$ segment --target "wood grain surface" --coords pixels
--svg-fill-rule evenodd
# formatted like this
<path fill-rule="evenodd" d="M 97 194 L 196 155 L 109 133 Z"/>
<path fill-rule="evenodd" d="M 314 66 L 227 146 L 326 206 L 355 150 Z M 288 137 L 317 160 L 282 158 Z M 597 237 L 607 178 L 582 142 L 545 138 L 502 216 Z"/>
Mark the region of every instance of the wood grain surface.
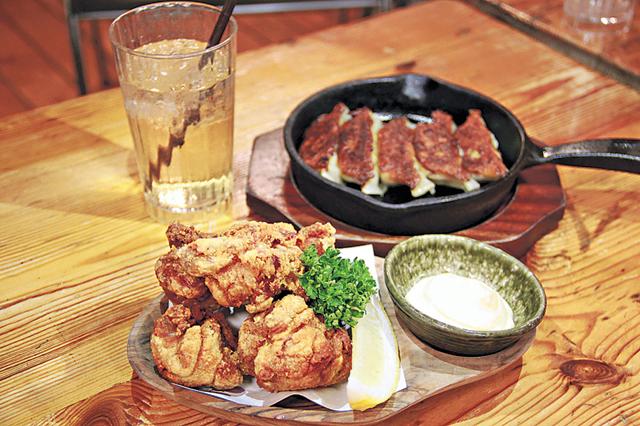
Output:
<path fill-rule="evenodd" d="M 193 422 L 223 424 L 175 405 L 132 378 L 126 355 L 126 337 L 136 316 L 159 291 L 153 275 L 153 262 L 165 249 L 163 227 L 146 217 L 120 92 L 112 90 L 0 120 L 0 234 L 0 395 L 0 424 L 23 424 L 33 421 L 84 424 L 95 422 L 175 424 L 193 416 Z M 235 216 L 240 219 L 248 214 L 243 192 L 252 142 L 256 136 L 281 126 L 290 110 L 300 101 L 320 88 L 346 80 L 410 70 L 435 75 L 486 93 L 514 111 L 532 136 L 550 144 L 590 137 L 640 137 L 640 94 L 587 68 L 460 2 L 433 1 L 308 36 L 295 42 L 238 55 L 235 157 Z M 544 285 L 550 302 L 534 343 L 518 367 L 502 375 L 443 394 L 404 413 L 397 423 L 410 424 L 465 421 L 469 424 L 632 424 L 640 422 L 640 287 L 639 283 L 640 249 L 640 176 L 625 173 L 558 167 L 567 198 L 567 209 L 558 229 L 537 242 L 525 259 Z"/>
<path fill-rule="evenodd" d="M 537 38 L 593 68 L 610 75 L 640 90 L 640 3 L 636 2 L 634 18 L 627 31 L 584 31 L 576 28 L 566 16 L 563 9 L 564 0 L 547 0 L 543 2 L 534 0 L 467 0 L 482 10 L 499 18 Z"/>

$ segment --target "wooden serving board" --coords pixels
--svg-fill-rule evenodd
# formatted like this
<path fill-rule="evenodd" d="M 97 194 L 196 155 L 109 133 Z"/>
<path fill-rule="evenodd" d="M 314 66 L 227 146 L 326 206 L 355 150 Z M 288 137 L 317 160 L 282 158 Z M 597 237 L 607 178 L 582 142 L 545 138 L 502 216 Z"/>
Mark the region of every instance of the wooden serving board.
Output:
<path fill-rule="evenodd" d="M 161 295 L 147 306 L 135 322 L 128 339 L 128 356 L 130 364 L 138 376 L 172 400 L 211 415 L 237 422 L 257 425 L 272 424 L 285 420 L 308 423 L 369 424 L 382 421 L 434 395 L 496 374 L 518 361 L 531 344 L 535 336 L 535 330 L 526 335 L 512 346 L 492 355 L 477 357 L 462 357 L 441 352 L 421 342 L 397 319 L 394 307 L 386 289 L 382 272 L 383 260 L 377 257 L 376 267 L 381 285 L 382 302 L 392 322 L 399 346 L 402 367 L 407 381 L 407 388 L 396 393 L 386 403 L 362 412 L 335 412 L 316 405 L 302 398 L 289 398 L 271 407 L 254 407 L 237 404 L 173 386 L 156 372 L 150 349 L 149 341 L 155 319 L 161 315 L 168 305 Z"/>
<path fill-rule="evenodd" d="M 298 226 L 306 226 L 316 222 L 331 222 L 337 231 L 336 236 L 338 245 L 344 247 L 366 244 L 373 244 L 376 255 L 383 256 L 395 245 L 409 237 L 382 234 L 354 227 L 331 217 L 313 206 L 301 195 L 290 177 L 289 166 L 290 162 L 282 137 L 282 129 L 277 129 L 255 138 L 249 169 L 246 192 L 248 205 L 253 212 L 271 221 L 289 221 Z M 455 233 L 489 243 L 502 249 L 517 257 L 522 257 L 536 241 L 556 227 L 564 212 L 565 198 L 555 165 L 544 165 L 521 171 L 513 196 L 490 218 L 477 226 Z"/>

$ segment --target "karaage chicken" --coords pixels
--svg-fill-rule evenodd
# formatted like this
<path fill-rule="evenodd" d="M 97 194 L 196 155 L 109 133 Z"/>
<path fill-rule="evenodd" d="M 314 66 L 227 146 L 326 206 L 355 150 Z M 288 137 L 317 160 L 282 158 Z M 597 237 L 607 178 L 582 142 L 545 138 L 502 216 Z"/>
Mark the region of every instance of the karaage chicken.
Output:
<path fill-rule="evenodd" d="M 192 226 L 188 226 L 178 223 L 169 224 L 166 234 L 170 248 L 179 248 L 202 238 L 213 238 L 223 236 L 232 236 L 258 242 L 262 242 L 272 246 L 279 245 L 291 246 L 295 245 L 303 250 L 312 244 L 316 244 L 319 254 L 327 247 L 334 246 L 335 242 L 335 228 L 329 223 L 324 224 L 316 223 L 302 228 L 297 233 L 291 224 L 283 223 L 271 223 L 248 221 L 236 224 L 224 231 L 217 234 L 201 232 Z"/>
<path fill-rule="evenodd" d="M 304 250 L 310 246 L 315 245 L 318 254 L 323 254 L 326 248 L 335 246 L 335 229 L 330 223 L 323 224 L 315 222 L 314 224 L 301 228 L 296 237 L 296 245 L 302 250 Z"/>
<path fill-rule="evenodd" d="M 301 258 L 304 249 L 314 244 L 319 254 L 335 244 L 335 229 L 329 224 L 313 224 L 296 232 L 292 225 L 281 223 L 244 222 L 217 234 L 209 234 L 177 223 L 169 226 L 167 236 L 171 250 L 157 261 L 155 267 L 156 276 L 167 297 L 174 304 L 155 323 L 151 341 L 153 358 L 161 375 L 171 381 L 188 386 L 210 386 L 220 390 L 232 388 L 242 383 L 242 372 L 256 376 L 260 386 L 270 391 L 313 388 L 345 381 L 351 368 L 351 342 L 345 329 L 327 330 L 324 324 L 306 304 L 306 295 L 298 279 L 304 270 Z M 238 307 L 242 304 L 251 315 L 243 324 L 241 330 L 242 342 L 238 353 L 234 352 L 239 344 L 219 307 Z M 274 298 L 282 292 L 293 293 L 274 303 Z M 242 371 L 240 367 L 239 352 L 242 354 Z"/>
<path fill-rule="evenodd" d="M 200 238 L 207 238 L 216 236 L 216 234 L 202 232 L 191 226 L 184 225 L 175 221 L 169 225 L 166 231 L 166 235 L 170 248 L 179 248 Z"/>
<path fill-rule="evenodd" d="M 207 312 L 213 312 L 220 307 L 211 294 L 208 288 L 206 287 L 204 278 L 191 276 L 185 271 L 178 257 L 176 255 L 174 250 L 159 258 L 155 265 L 155 270 L 158 281 L 168 299 L 174 304 L 181 304 L 189 308 L 194 318 L 199 321 L 205 316 Z"/>
<path fill-rule="evenodd" d="M 160 374 L 170 381 L 187 386 L 209 386 L 219 389 L 230 389 L 241 384 L 243 377 L 238 366 L 238 359 L 231 347 L 235 346 L 235 340 L 222 315 L 213 316 L 205 319 L 199 326 L 188 308 L 182 305 L 174 305 L 155 321 L 154 328 L 150 343 L 154 360 Z"/>
<path fill-rule="evenodd" d="M 247 221 L 236 224 L 220 234 L 220 236 L 232 237 L 241 239 L 247 243 L 257 243 L 264 244 L 271 247 L 275 247 L 280 245 L 285 246 L 294 246 L 297 234 L 294 227 L 290 224 L 286 223 L 270 223 L 251 221 Z"/>
<path fill-rule="evenodd" d="M 255 376 L 260 387 L 272 392 L 290 390 L 299 390 L 327 386 L 345 381 L 348 377 L 351 369 L 351 341 L 346 331 L 341 328 L 328 330 L 323 323 L 307 305 L 303 298 L 295 295 L 288 295 L 273 304 L 269 310 L 252 315 L 241 326 L 238 339 L 238 355 L 243 373 Z"/>
<path fill-rule="evenodd" d="M 166 232 L 167 239 L 171 248 L 179 248 L 195 241 L 201 238 L 213 238 L 223 236 L 232 236 L 249 240 L 256 242 L 263 242 L 269 245 L 292 245 L 295 241 L 297 234 L 292 225 L 285 223 L 270 223 L 250 221 L 235 224 L 226 230 L 219 233 L 206 233 L 198 230 L 192 226 L 188 226 L 178 223 L 174 223 L 170 224 Z"/>
<path fill-rule="evenodd" d="M 325 248 L 333 245 L 335 229 L 329 224 L 324 225 L 316 224 L 303 228 L 298 234 L 289 224 L 270 224 L 255 222 L 247 222 L 235 226 L 215 237 L 201 238 L 183 245 L 173 251 L 171 255 L 179 259 L 182 270 L 191 277 L 204 278 L 204 283 L 217 303 L 226 307 L 238 307 L 246 303 L 247 312 L 254 313 L 267 309 L 272 303 L 275 296 L 285 290 L 303 297 L 307 297 L 299 283 L 298 276 L 304 272 L 301 258 L 302 250 L 311 244 L 315 244 L 318 250 L 323 252 Z M 183 237 L 179 243 L 187 242 Z M 181 236 L 189 234 L 182 232 Z"/>

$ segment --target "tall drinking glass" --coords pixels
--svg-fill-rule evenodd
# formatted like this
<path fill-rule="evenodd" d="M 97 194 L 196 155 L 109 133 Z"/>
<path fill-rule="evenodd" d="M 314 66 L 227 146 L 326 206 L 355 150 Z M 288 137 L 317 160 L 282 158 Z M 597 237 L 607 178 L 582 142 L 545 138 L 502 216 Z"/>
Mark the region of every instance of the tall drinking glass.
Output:
<path fill-rule="evenodd" d="M 220 44 L 207 48 L 207 42 L 221 11 L 217 7 L 189 2 L 166 2 L 143 6 L 124 13 L 111 24 L 109 35 L 114 48 L 117 69 L 134 144 L 140 178 L 143 184 L 147 208 L 151 216 L 162 222 L 177 220 L 194 223 L 220 222 L 231 219 L 233 183 L 232 161 L 233 152 L 234 83 L 237 23 L 231 18 Z"/>

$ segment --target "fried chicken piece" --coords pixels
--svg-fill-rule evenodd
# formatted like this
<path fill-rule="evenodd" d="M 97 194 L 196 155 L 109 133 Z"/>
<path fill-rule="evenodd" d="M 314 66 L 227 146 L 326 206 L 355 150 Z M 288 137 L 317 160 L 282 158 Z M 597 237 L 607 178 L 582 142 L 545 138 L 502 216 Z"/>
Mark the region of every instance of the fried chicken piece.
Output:
<path fill-rule="evenodd" d="M 302 249 L 311 244 L 316 244 L 318 249 L 323 252 L 325 248 L 333 245 L 335 229 L 330 225 L 315 224 L 303 229 L 297 234 L 290 224 L 270 224 L 255 222 L 249 222 L 233 227 L 216 237 L 199 239 L 181 247 L 175 252 L 185 273 L 193 277 L 201 277 L 214 298 L 221 306 L 236 307 L 246 304 L 247 312 L 254 313 L 267 309 L 273 301 L 274 296 L 285 290 L 303 297 L 307 297 L 297 279 L 304 271 L 301 259 Z"/>
<path fill-rule="evenodd" d="M 335 228 L 329 223 L 323 224 L 316 222 L 314 224 L 301 228 L 296 237 L 296 246 L 303 250 L 312 245 L 315 245 L 316 249 L 319 254 L 323 254 L 327 247 L 334 247 L 335 243 Z"/>
<path fill-rule="evenodd" d="M 201 238 L 214 238 L 220 236 L 234 236 L 242 238 L 250 239 L 255 242 L 259 241 L 268 243 L 269 245 L 286 244 L 291 243 L 295 240 L 296 232 L 292 225 L 287 223 L 269 223 L 253 221 L 248 221 L 235 224 L 226 230 L 219 233 L 206 233 L 198 230 L 192 226 L 188 226 L 178 223 L 174 223 L 170 224 L 166 232 L 167 237 L 170 247 L 174 248 L 178 248 L 191 243 Z"/>
<path fill-rule="evenodd" d="M 237 337 L 227 320 L 225 313 L 229 315 L 229 311 L 225 309 L 223 313 L 222 309 L 212 313 L 209 317 L 217 321 L 221 327 L 221 331 L 224 341 L 228 347 L 236 352 L 238 343 Z"/>
<path fill-rule="evenodd" d="M 207 238 L 215 236 L 215 234 L 201 232 L 192 226 L 188 226 L 175 222 L 169 225 L 166 232 L 166 235 L 170 248 L 179 248 L 200 238 Z"/>
<path fill-rule="evenodd" d="M 292 225 L 284 223 L 271 224 L 259 222 L 243 222 L 235 225 L 220 234 L 203 233 L 193 227 L 175 223 L 171 224 L 167 230 L 167 236 L 169 243 L 174 249 L 169 253 L 161 257 L 156 264 L 156 275 L 162 288 L 169 299 L 175 304 L 186 304 L 199 321 L 205 313 L 216 310 L 219 306 L 205 284 L 205 278 L 198 268 L 195 273 L 188 273 L 180 259 L 175 248 L 182 248 L 202 238 L 232 237 L 243 240 L 248 246 L 259 243 L 263 243 L 270 247 L 275 247 L 282 244 L 295 247 L 296 237 L 296 232 Z M 220 297 L 227 306 L 237 306 L 226 297 Z M 216 281 L 211 277 L 209 281 Z"/>
<path fill-rule="evenodd" d="M 173 250 L 158 259 L 155 265 L 155 270 L 156 276 L 161 286 L 171 301 L 177 304 L 186 299 L 197 299 L 207 295 L 208 291 L 203 278 L 190 275 L 185 271 L 175 250 Z"/>
<path fill-rule="evenodd" d="M 293 226 L 287 223 L 270 223 L 251 221 L 237 223 L 219 235 L 222 236 L 235 237 L 254 243 L 263 243 L 271 247 L 280 245 L 291 246 L 295 245 L 296 236 L 296 232 Z"/>
<path fill-rule="evenodd" d="M 174 250 L 159 258 L 155 266 L 155 270 L 158 281 L 168 299 L 174 304 L 182 304 L 190 309 L 193 316 L 197 321 L 202 320 L 207 314 L 215 311 L 221 307 L 215 300 L 206 286 L 204 278 L 191 276 L 185 271 L 179 258 Z"/>
<path fill-rule="evenodd" d="M 304 291 L 298 281 L 298 275 L 303 274 L 303 266 L 300 258 L 302 251 L 296 246 L 277 245 L 272 247 L 264 242 L 255 242 L 252 238 L 248 239 L 234 236 L 219 236 L 221 237 L 201 239 L 180 248 L 177 252 L 185 269 L 190 275 L 203 277 L 214 298 L 221 306 L 236 307 L 246 303 L 246 310 L 251 313 L 263 310 L 270 306 L 274 296 L 285 290 L 304 296 Z"/>
<path fill-rule="evenodd" d="M 328 330 L 323 323 L 307 305 L 302 297 L 292 295 L 288 295 L 275 303 L 269 310 L 250 316 L 242 325 L 239 332 L 238 353 L 243 373 L 255 376 L 260 387 L 272 392 L 288 390 L 297 390 L 328 386 L 345 381 L 350 374 L 352 349 L 350 338 L 343 328 Z"/>
<path fill-rule="evenodd" d="M 170 381 L 187 386 L 209 386 L 219 389 L 230 389 L 241 384 L 243 377 L 238 366 L 238 357 L 228 346 L 223 334 L 220 320 L 224 321 L 223 317 L 205 319 L 201 325 L 197 325 L 195 320 L 188 308 L 182 305 L 174 305 L 155 321 L 154 328 L 150 341 L 153 358 L 160 374 Z"/>

